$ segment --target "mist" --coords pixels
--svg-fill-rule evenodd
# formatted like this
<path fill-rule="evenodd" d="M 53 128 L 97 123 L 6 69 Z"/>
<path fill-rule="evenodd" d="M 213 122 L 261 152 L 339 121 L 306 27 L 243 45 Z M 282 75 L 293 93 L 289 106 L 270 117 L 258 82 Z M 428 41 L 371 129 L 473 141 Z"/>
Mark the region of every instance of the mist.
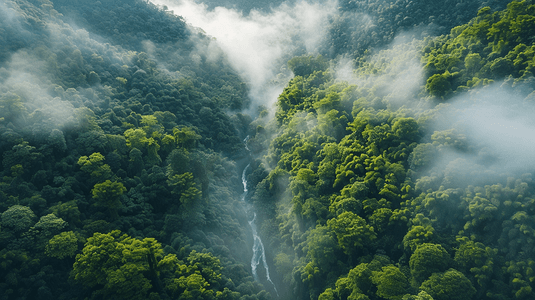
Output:
<path fill-rule="evenodd" d="M 535 104 L 524 101 L 524 97 L 499 84 L 495 84 L 460 95 L 451 100 L 449 104 L 440 107 L 437 112 L 438 116 L 431 131 L 436 133 L 453 127 L 457 135 L 464 141 L 465 147 L 439 146 L 439 154 L 434 161 L 430 173 L 443 174 L 446 178 L 444 183 L 449 186 L 475 184 L 490 184 L 497 181 L 503 181 L 509 176 L 518 176 L 535 169 L 535 155 L 533 151 L 535 144 L 535 122 L 532 117 L 535 112 Z"/>
<path fill-rule="evenodd" d="M 286 61 L 293 56 L 308 53 L 317 53 L 320 45 L 327 35 L 326 29 L 330 17 L 337 12 L 337 2 L 332 0 L 322 3 L 312 3 L 304 1 L 294 4 L 288 4 L 284 3 L 268 12 L 253 10 L 247 15 L 238 10 L 220 7 L 210 10 L 202 3 L 198 4 L 190 0 L 177 1 L 169 0 L 156 0 L 152 3 L 166 6 L 176 14 L 181 16 L 191 25 L 202 29 L 205 33 L 213 38 L 213 42 L 222 50 L 232 66 L 249 85 L 251 104 L 247 113 L 253 114 L 260 104 L 272 109 L 278 95 L 292 75 L 286 68 Z M 214 55 L 217 55 L 217 47 L 213 47 Z M 201 49 L 205 51 L 210 49 Z"/>

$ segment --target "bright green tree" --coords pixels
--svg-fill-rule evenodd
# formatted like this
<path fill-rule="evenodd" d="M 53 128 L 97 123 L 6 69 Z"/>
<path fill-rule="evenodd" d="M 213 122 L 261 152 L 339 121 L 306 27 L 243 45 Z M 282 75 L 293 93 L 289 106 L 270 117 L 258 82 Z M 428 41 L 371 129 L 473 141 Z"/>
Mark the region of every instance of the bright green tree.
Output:
<path fill-rule="evenodd" d="M 53 238 L 49 240 L 45 248 L 45 252 L 48 256 L 57 258 L 62 259 L 68 257 L 73 257 L 75 253 L 78 249 L 78 240 L 74 232 L 69 231 L 67 232 L 63 232 L 59 234 L 54 236 Z"/>
<path fill-rule="evenodd" d="M 81 170 L 89 174 L 93 180 L 98 181 L 103 181 L 111 177 L 112 173 L 110 166 L 104 163 L 105 157 L 98 152 L 92 154 L 88 157 L 89 156 L 81 156 L 78 161 L 78 166 L 79 164 Z"/>
<path fill-rule="evenodd" d="M 106 234 L 95 233 L 92 237 L 88 238 L 81 253 L 76 255 L 76 260 L 73 266 L 72 277 L 78 282 L 94 290 L 94 294 L 109 299 L 146 299 L 153 284 L 147 276 L 153 273 L 155 266 L 150 262 L 162 257 L 163 251 L 160 244 L 154 238 L 135 239 L 116 230 Z"/>
<path fill-rule="evenodd" d="M 190 206 L 194 204 L 196 200 L 200 198 L 202 194 L 194 180 L 193 173 L 188 172 L 181 174 L 176 174 L 169 177 L 167 182 L 172 189 L 173 194 L 179 195 L 179 201 L 186 206 Z"/>

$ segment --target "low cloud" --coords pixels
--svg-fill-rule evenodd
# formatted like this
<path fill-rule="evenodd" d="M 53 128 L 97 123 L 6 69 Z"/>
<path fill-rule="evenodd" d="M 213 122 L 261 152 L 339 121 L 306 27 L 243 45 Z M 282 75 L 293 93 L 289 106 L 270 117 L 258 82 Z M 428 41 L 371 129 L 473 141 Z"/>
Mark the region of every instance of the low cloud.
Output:
<path fill-rule="evenodd" d="M 460 96 L 449 101 L 450 103 L 437 111 L 438 117 L 434 127 L 435 132 L 454 128 L 456 133 L 460 135 L 467 146 L 462 149 L 451 147 L 442 147 L 438 157 L 434 161 L 431 173 L 445 175 L 445 184 L 453 187 L 458 184 L 487 184 L 500 178 L 504 180 L 509 176 L 519 176 L 535 169 L 535 122 L 533 118 L 535 111 L 535 104 L 524 101 L 524 97 L 496 84 Z"/>
<path fill-rule="evenodd" d="M 420 99 L 418 95 L 424 83 L 424 78 L 423 65 L 420 60 L 419 45 L 417 41 L 410 43 L 401 43 L 397 39 L 386 49 L 378 52 L 368 58 L 363 66 L 356 66 L 354 61 L 346 57 L 339 58 L 334 70 L 336 80 L 348 82 L 364 88 L 374 89 L 377 96 L 383 97 L 383 103 L 388 107 L 396 109 L 402 106 L 410 107 L 420 103 Z"/>
<path fill-rule="evenodd" d="M 215 38 L 213 42 L 221 49 L 229 60 L 232 66 L 250 86 L 250 97 L 252 101 L 251 111 L 255 111 L 257 106 L 262 105 L 271 108 L 276 101 L 275 95 L 280 94 L 287 81 L 274 80 L 278 74 L 283 74 L 288 80 L 292 74 L 286 69 L 286 61 L 293 56 L 306 53 L 315 53 L 328 33 L 326 31 L 330 16 L 334 15 L 337 11 L 336 1 L 328 1 L 324 3 L 312 3 L 304 1 L 294 4 L 284 4 L 268 12 L 264 12 L 252 10 L 248 15 L 244 15 L 239 11 L 222 7 L 217 7 L 213 10 L 208 10 L 206 5 L 196 3 L 190 0 L 177 1 L 173 0 L 153 0 L 156 5 L 164 5 L 185 19 L 187 23 L 202 29 L 208 35 Z"/>

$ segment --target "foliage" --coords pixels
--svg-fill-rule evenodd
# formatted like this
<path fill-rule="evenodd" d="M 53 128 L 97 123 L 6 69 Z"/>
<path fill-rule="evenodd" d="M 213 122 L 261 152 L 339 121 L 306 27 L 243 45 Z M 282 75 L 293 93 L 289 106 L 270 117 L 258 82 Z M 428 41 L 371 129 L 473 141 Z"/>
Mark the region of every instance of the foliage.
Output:
<path fill-rule="evenodd" d="M 68 257 L 73 257 L 78 249 L 78 240 L 74 232 L 69 231 L 67 232 L 63 232 L 54 236 L 48 242 L 45 249 L 46 255 L 60 259 Z"/>
<path fill-rule="evenodd" d="M 19 205 L 12 206 L 2 213 L 2 222 L 1 224 L 3 228 L 11 229 L 17 233 L 21 233 L 26 230 L 27 230 L 34 224 L 34 220 L 36 217 L 32 210 L 28 207 Z"/>
<path fill-rule="evenodd" d="M 249 272 L 250 254 L 240 174 L 249 159 L 251 164 L 244 174 L 249 183 L 244 202 L 256 207 L 258 231 L 264 239 L 269 264 L 274 258 L 273 279 L 281 299 L 532 299 L 535 279 L 533 271 L 535 192 L 530 160 L 523 160 L 521 173 L 497 164 L 502 154 L 514 158 L 515 153 L 496 153 L 463 125 L 492 107 L 472 112 L 457 108 L 459 104 L 486 103 L 482 95 L 494 81 L 503 88 L 494 103 L 529 112 L 533 99 L 534 1 L 373 1 L 340 1 L 317 51 L 289 59 L 287 67 L 294 74 L 278 97 L 274 113 L 261 106 L 257 120 L 238 112 L 248 107 L 249 90 L 222 55 L 213 55 L 217 44 L 199 30 L 193 30 L 165 7 L 138 0 L 64 1 L 7 0 L 0 5 L 0 147 L 2 166 L 0 170 L 0 281 L 1 299 L 143 299 L 270 299 L 269 285 L 254 281 Z M 446 120 L 451 112 L 464 115 L 462 121 Z M 271 5 L 249 1 L 244 7 Z M 530 123 L 511 114 L 511 122 Z M 248 138 L 249 157 L 241 140 Z M 526 140 L 514 132 L 510 140 Z M 490 129 L 497 138 L 508 134 Z"/>
<path fill-rule="evenodd" d="M 435 299 L 439 300 L 446 299 L 453 299 L 466 300 L 471 299 L 475 295 L 476 291 L 471 282 L 460 272 L 454 269 L 450 269 L 443 273 L 434 273 L 429 279 L 422 283 L 420 288 L 425 291 Z"/>
<path fill-rule="evenodd" d="M 96 291 L 103 296 L 124 299 L 142 299 L 146 298 L 152 285 L 150 280 L 143 275 L 150 270 L 149 265 L 150 256 L 159 257 L 162 255 L 161 245 L 151 238 L 146 238 L 142 240 L 132 238 L 125 234 L 121 235 L 120 231 L 115 230 L 107 234 L 96 233 L 88 239 L 81 254 L 76 254 L 76 260 L 73 266 L 72 276 L 77 281 L 88 287 L 101 287 Z"/>

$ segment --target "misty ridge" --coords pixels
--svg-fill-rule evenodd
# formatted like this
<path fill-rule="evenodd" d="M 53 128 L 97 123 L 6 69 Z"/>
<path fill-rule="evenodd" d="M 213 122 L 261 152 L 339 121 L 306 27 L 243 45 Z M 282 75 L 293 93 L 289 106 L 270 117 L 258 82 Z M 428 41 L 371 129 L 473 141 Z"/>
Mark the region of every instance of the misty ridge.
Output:
<path fill-rule="evenodd" d="M 0 215 L 0 299 L 406 299 L 533 299 L 535 238 L 534 137 L 535 2 L 531 1 L 448 1 L 392 0 L 264 1 L 122 0 L 118 1 L 10 0 L 0 2 Z"/>

